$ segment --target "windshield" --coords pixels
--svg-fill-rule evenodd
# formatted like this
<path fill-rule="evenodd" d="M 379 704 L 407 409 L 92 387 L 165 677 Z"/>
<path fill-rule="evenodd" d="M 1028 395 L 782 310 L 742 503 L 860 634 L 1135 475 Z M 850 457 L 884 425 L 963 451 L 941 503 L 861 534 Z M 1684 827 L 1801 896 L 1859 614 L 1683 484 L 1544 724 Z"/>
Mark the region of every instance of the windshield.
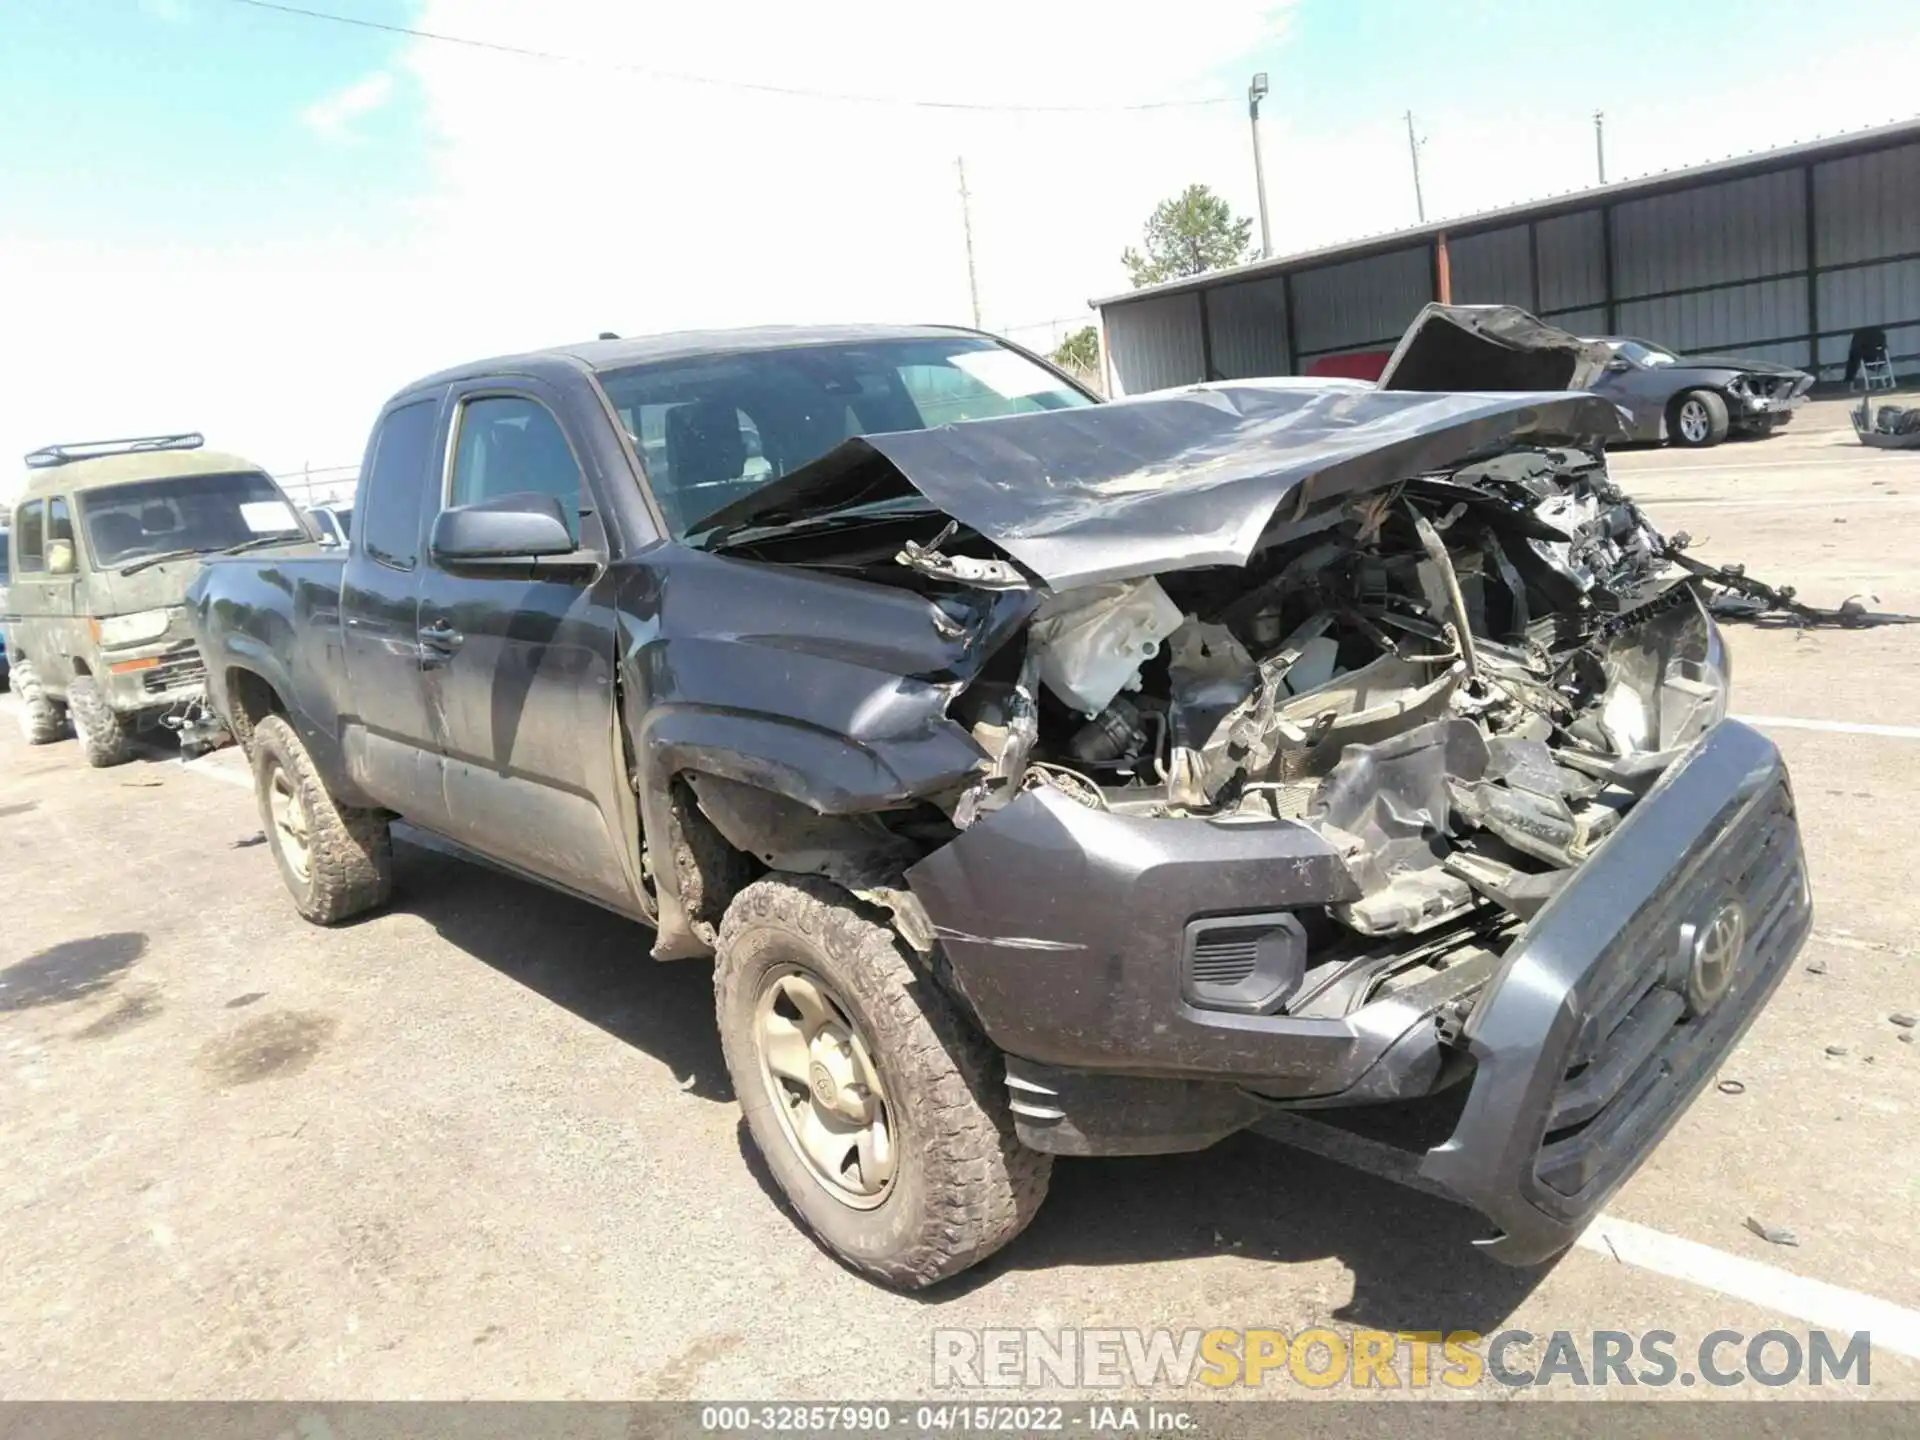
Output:
<path fill-rule="evenodd" d="M 120 484 L 82 492 L 78 498 L 86 536 L 97 567 L 109 568 L 150 556 L 181 551 L 210 552 L 270 536 L 305 537 L 296 517 L 265 474 L 255 472 L 185 476 Z"/>
<path fill-rule="evenodd" d="M 1630 339 L 1618 342 L 1616 349 L 1619 355 L 1641 366 L 1654 367 L 1676 364 L 1679 357 L 1670 351 L 1646 341 Z"/>
<path fill-rule="evenodd" d="M 675 536 L 685 538 L 704 519 L 857 435 L 920 429 L 1020 413 L 1085 406 L 1096 403 L 1042 364 L 984 337 L 958 336 L 798 347 L 671 361 L 603 373 L 598 380 L 633 439 L 651 487 Z"/>
<path fill-rule="evenodd" d="M 0 589 L 4 589 L 10 581 L 9 558 L 9 530 L 5 528 L 0 528 Z"/>

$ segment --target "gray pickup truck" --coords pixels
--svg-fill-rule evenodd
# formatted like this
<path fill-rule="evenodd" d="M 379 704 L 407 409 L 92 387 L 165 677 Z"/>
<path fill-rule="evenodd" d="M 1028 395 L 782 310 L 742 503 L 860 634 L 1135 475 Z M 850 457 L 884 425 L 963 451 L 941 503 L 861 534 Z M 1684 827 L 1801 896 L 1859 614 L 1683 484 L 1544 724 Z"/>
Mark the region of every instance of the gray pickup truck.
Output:
<path fill-rule="evenodd" d="M 1619 415 L 1550 365 L 1517 394 L 1292 382 L 1216 384 L 1104 405 L 1027 352 L 975 332 L 930 327 L 747 331 L 600 341 L 470 365 L 410 384 L 384 407 L 371 436 L 346 553 L 301 545 L 209 562 L 189 598 L 214 705 L 249 750 L 271 851 L 302 915 L 332 924 L 389 899 L 393 817 L 648 926 L 656 959 L 713 957 L 720 1042 L 753 1138 L 799 1215 L 847 1263 L 891 1285 L 923 1287 L 982 1259 L 1020 1232 L 1044 1197 L 1053 1156 L 1195 1151 L 1277 1109 L 1372 1105 L 1452 1091 L 1458 1122 L 1421 1166 L 1497 1227 L 1492 1253 L 1521 1264 L 1556 1254 L 1660 1140 L 1767 1000 L 1807 934 L 1812 907 L 1787 775 L 1772 744 L 1726 715 L 1729 660 L 1698 593 L 1606 469 Z"/>

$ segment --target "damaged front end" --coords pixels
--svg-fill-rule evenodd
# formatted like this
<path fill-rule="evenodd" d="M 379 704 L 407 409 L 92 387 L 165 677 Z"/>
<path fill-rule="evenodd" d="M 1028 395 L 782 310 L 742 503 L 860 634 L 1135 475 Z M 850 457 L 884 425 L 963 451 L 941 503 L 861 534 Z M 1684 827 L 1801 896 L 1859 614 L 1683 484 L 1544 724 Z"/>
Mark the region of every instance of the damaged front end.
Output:
<path fill-rule="evenodd" d="M 1471 1080 L 1462 1123 L 1428 1168 L 1501 1225 L 1505 1257 L 1528 1261 L 1556 1251 L 1640 1159 L 1758 1009 L 1804 938 L 1810 912 L 1790 795 L 1773 746 L 1725 717 L 1730 664 L 1694 582 L 1606 472 L 1606 412 L 1585 397 L 1433 397 L 1238 387 L 1187 393 L 1210 436 L 1154 463 L 1072 478 L 1047 450 L 1058 430 L 1130 423 L 1090 413 L 992 429 L 1001 456 L 1039 456 L 1045 489 L 1022 510 L 965 483 L 967 464 L 931 465 L 930 437 L 876 437 L 872 446 L 939 508 L 916 537 L 878 549 L 858 525 L 804 538 L 761 533 L 762 555 L 943 595 L 1028 589 L 1029 614 L 950 693 L 944 712 L 980 749 L 975 775 L 918 800 L 913 826 L 889 826 L 901 875 L 872 889 L 1006 1057 L 1010 1098 L 1023 1141 L 1059 1153 L 1138 1153 L 1200 1147 L 1280 1106 L 1319 1107 L 1408 1099 Z"/>

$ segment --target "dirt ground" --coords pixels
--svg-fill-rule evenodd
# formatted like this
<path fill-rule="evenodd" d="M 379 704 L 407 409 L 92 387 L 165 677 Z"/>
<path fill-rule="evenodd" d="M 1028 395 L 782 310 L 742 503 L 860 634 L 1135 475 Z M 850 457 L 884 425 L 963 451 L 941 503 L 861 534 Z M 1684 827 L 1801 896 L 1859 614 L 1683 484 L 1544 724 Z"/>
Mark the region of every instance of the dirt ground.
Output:
<path fill-rule="evenodd" d="M 988 1266 L 924 1297 L 904 1298 L 861 1282 L 817 1249 L 786 1215 L 743 1139 L 712 1025 L 709 968 L 649 961 L 644 934 L 609 915 L 409 840 L 398 846 L 399 895 L 385 912 L 332 932 L 303 925 L 286 902 L 236 753 L 186 765 L 161 753 L 112 771 L 86 771 L 72 742 L 29 750 L 8 717 L 0 732 L 0 1397 L 901 1398 L 932 1394 L 933 1331 L 943 1328 L 1362 1326 L 1394 1330 L 1675 1331 L 1681 1352 L 1712 1331 L 1808 1330 L 1807 1300 L 1783 1281 L 1778 1303 L 1753 1299 L 1752 1264 L 1833 1288 L 1824 1317 L 1920 1315 L 1920 1048 L 1888 1016 L 1920 1011 L 1920 871 L 1909 818 L 1920 805 L 1920 729 L 1920 629 L 1809 630 L 1733 625 L 1736 713 L 1761 717 L 1791 764 L 1813 867 L 1817 933 L 1778 996 L 1722 1072 L 1741 1092 L 1708 1091 L 1607 1212 L 1718 1256 L 1693 1269 L 1577 1249 L 1542 1270 L 1507 1270 L 1475 1254 L 1476 1217 L 1414 1189 L 1254 1134 L 1181 1158 L 1063 1162 L 1033 1230 Z M 1620 454 L 1615 470 L 1662 526 L 1824 604 L 1871 592 L 1882 609 L 1920 611 L 1920 456 L 1863 450 L 1828 403 L 1769 441 Z M 1920 1399 L 1920 1350 L 1875 1349 L 1869 1394 Z M 1718 1393 L 1754 1398 L 1845 1392 L 1747 1383 Z M 1893 727 L 1894 734 L 1781 726 L 1779 719 Z M 1768 1243 L 1748 1219 L 1798 1240 Z"/>

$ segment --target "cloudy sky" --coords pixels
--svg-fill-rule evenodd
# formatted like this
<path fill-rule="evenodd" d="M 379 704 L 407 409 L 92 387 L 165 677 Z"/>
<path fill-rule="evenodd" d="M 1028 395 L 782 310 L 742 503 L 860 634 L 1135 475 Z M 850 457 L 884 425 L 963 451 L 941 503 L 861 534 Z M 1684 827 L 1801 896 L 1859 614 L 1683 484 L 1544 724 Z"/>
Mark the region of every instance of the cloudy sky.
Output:
<path fill-rule="evenodd" d="M 1157 199 L 1201 180 L 1254 213 L 1244 86 L 1254 69 L 1272 76 L 1263 125 L 1276 250 L 1294 250 L 1414 223 L 1403 111 L 1418 117 L 1429 217 L 1464 214 L 1594 182 L 1592 110 L 1606 110 L 1609 174 L 1615 179 L 1895 119 L 1920 67 L 1920 29 L 1889 23 L 1811 26 L 1804 5 L 1772 0 L 1611 0 L 1603 6 L 1497 0 L 1074 0 L 786 0 L 300 0 L 300 8 L 372 23 L 361 27 L 236 0 L 4 0 L 0 34 L 0 496 L 18 484 L 14 456 L 47 441 L 190 427 L 279 471 L 354 464 L 379 400 L 416 374 L 475 356 L 593 335 L 773 321 L 968 320 L 970 311 L 955 160 L 966 157 L 983 323 L 1038 343 L 1127 280 L 1117 258 Z M 400 27 L 483 43 L 459 44 L 371 27 Z"/>

